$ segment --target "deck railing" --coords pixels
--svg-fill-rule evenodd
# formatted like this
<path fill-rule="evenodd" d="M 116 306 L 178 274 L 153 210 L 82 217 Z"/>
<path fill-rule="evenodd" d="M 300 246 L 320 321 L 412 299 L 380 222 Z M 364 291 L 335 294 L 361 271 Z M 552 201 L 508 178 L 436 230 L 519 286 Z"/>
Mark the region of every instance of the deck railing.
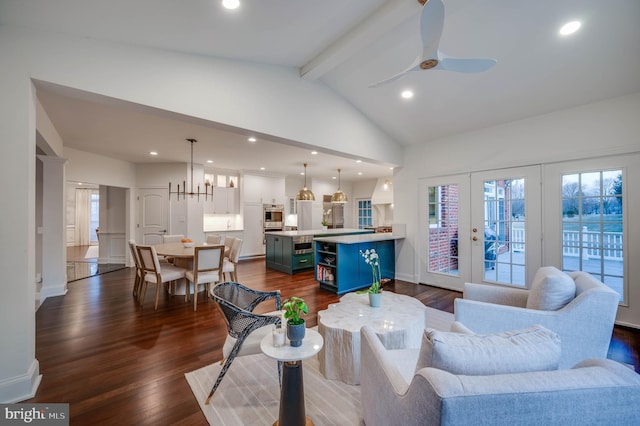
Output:
<path fill-rule="evenodd" d="M 579 257 L 581 254 L 583 259 L 596 258 L 602 258 L 605 260 L 612 260 L 623 261 L 623 232 L 607 232 L 601 233 L 597 231 L 588 231 L 585 226 L 582 231 L 563 231 L 562 239 L 563 249 L 563 256 Z M 513 252 L 523 252 L 525 249 L 525 232 L 524 227 L 518 226 L 513 226 L 511 230 L 511 247 Z"/>
<path fill-rule="evenodd" d="M 623 232 L 606 232 L 602 233 L 595 231 L 588 231 L 585 226 L 582 231 L 563 231 L 563 256 L 573 256 L 577 257 L 582 255 L 583 259 L 587 259 L 591 257 L 598 258 L 602 258 L 606 260 L 623 260 Z"/>

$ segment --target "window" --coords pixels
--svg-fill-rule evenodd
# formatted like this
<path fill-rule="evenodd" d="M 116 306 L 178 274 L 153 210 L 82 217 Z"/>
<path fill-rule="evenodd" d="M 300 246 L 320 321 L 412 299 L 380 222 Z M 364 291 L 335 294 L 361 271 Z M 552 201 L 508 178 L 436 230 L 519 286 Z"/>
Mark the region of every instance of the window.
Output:
<path fill-rule="evenodd" d="M 458 275 L 458 210 L 459 206 L 458 201 L 458 185 L 450 184 L 451 185 L 433 186 L 428 186 L 429 237 L 428 245 L 429 249 L 429 256 L 428 271 L 454 275 Z"/>
<path fill-rule="evenodd" d="M 96 231 L 99 226 L 99 191 L 95 190 L 92 190 L 90 200 L 90 239 L 91 243 L 96 243 L 98 240 L 98 235 Z"/>
<path fill-rule="evenodd" d="M 562 174 L 562 268 L 566 271 L 580 270 L 588 272 L 620 294 L 621 299 L 624 303 L 624 242 L 623 201 L 623 174 L 621 169 Z"/>
<path fill-rule="evenodd" d="M 366 227 L 372 227 L 372 212 L 371 199 L 366 200 L 358 200 L 358 229 L 362 229 Z"/>

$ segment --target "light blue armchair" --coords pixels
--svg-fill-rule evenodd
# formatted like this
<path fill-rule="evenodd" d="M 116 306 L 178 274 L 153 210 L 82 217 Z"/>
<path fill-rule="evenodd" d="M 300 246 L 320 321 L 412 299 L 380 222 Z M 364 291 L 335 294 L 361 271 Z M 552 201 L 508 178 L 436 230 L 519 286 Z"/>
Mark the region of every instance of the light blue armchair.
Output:
<path fill-rule="evenodd" d="M 465 283 L 463 299 L 456 299 L 454 307 L 455 321 L 461 323 L 472 332 L 482 334 L 494 333 L 527 327 L 533 325 L 541 325 L 559 334 L 561 342 L 562 354 L 559 367 L 562 369 L 571 367 L 580 361 L 590 358 L 606 358 L 620 298 L 618 294 L 588 273 L 579 271 L 566 274 L 575 282 L 575 297 L 562 307 L 556 310 L 544 310 L 527 308 L 534 291 L 480 284 Z M 536 275 L 538 277 L 542 272 L 552 270 L 559 272 L 556 268 L 546 267 L 540 269 Z"/>

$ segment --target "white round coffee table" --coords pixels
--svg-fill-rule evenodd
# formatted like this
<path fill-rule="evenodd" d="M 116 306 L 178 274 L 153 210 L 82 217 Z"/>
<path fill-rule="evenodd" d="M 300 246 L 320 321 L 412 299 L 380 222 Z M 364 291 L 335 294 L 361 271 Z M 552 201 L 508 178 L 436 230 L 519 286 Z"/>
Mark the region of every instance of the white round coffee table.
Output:
<path fill-rule="evenodd" d="M 374 329 L 387 349 L 419 348 L 426 324 L 426 306 L 413 297 L 383 291 L 381 306 L 376 308 L 370 307 L 367 294 L 348 293 L 342 296 L 339 303 L 330 305 L 327 310 L 318 311 L 318 330 L 324 339 L 324 345 L 318 355 L 320 372 L 327 378 L 340 380 L 348 384 L 360 384 L 360 330 L 363 325 L 369 325 Z"/>

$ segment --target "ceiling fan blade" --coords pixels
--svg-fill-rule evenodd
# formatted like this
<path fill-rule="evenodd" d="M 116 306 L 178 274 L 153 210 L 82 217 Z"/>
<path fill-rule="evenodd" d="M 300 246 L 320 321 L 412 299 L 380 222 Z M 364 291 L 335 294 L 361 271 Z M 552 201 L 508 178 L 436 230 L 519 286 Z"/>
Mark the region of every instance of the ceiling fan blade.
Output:
<path fill-rule="evenodd" d="M 421 69 L 420 68 L 420 58 L 417 58 L 410 67 L 399 73 L 391 77 L 381 81 L 369 85 L 368 88 L 376 88 L 388 84 L 397 80 L 405 76 L 407 73 Z"/>
<path fill-rule="evenodd" d="M 420 20 L 420 30 L 423 47 L 422 60 L 434 58 L 436 53 L 443 30 L 445 14 L 445 8 L 442 0 L 428 0 L 423 8 Z"/>
<path fill-rule="evenodd" d="M 497 61 L 493 59 L 465 58 L 459 58 L 447 57 L 441 54 L 441 59 L 435 69 L 465 73 L 480 73 L 488 70 L 494 66 L 497 62 Z"/>
<path fill-rule="evenodd" d="M 428 0 L 426 4 L 424 5 L 420 19 L 420 30 L 423 48 L 422 55 L 415 60 L 407 69 L 391 77 L 376 83 L 370 84 L 368 88 L 376 88 L 395 81 L 403 77 L 407 72 L 420 70 L 420 63 L 427 59 L 437 59 L 437 49 L 442 32 L 444 23 L 444 5 L 441 0 Z"/>

